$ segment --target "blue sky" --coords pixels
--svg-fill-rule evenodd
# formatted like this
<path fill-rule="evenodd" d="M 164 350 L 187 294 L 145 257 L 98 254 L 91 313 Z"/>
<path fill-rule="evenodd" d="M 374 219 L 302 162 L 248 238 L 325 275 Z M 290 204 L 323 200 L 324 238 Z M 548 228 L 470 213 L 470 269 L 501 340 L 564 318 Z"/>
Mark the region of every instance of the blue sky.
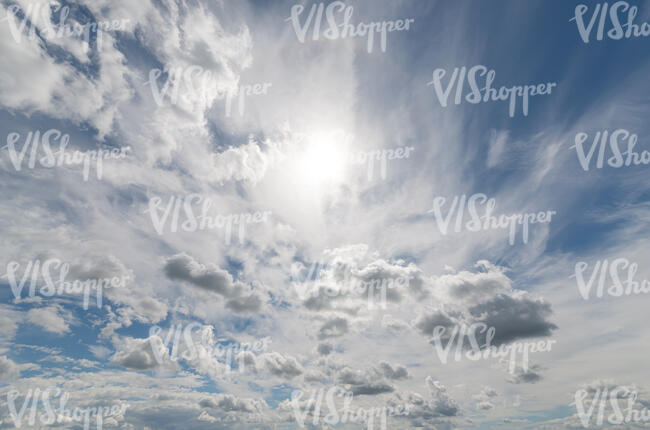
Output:
<path fill-rule="evenodd" d="M 648 280 L 648 164 L 596 167 L 597 148 L 588 170 L 582 169 L 574 140 L 584 132 L 587 152 L 597 132 L 615 133 L 637 137 L 636 152 L 650 151 L 648 37 L 595 40 L 597 20 L 589 44 L 581 40 L 575 7 L 585 3 L 587 24 L 599 1 L 375 1 L 323 2 L 338 7 L 337 25 L 348 7 L 354 24 L 414 19 L 409 28 L 387 33 L 385 53 L 377 38 L 370 53 L 366 37 L 326 38 L 327 14 L 317 41 L 305 19 L 320 3 L 302 1 L 84 0 L 47 5 L 45 1 L 0 1 L 0 115 L 0 187 L 3 197 L 0 207 L 0 428 L 15 428 L 7 393 L 18 390 L 20 402 L 36 388 L 59 387 L 76 407 L 127 405 L 125 412 L 105 419 L 107 429 L 300 428 L 295 415 L 294 389 L 309 395 L 334 387 L 353 393 L 354 408 L 414 404 L 409 415 L 389 418 L 389 429 L 582 428 L 574 403 L 577 391 L 629 386 L 639 397 L 639 408 L 650 403 L 645 359 L 650 333 L 643 326 L 648 294 L 582 298 L 575 268 L 586 262 L 585 279 L 606 260 L 620 269 L 605 273 L 607 286 L 627 277 L 635 262 L 634 281 Z M 553 340 L 549 352 L 532 353 L 527 368 L 494 359 L 445 361 L 436 353 L 433 331 L 475 324 L 494 328 L 496 345 Z M 494 88 L 555 83 L 550 94 L 530 97 L 528 115 L 522 115 L 521 98 L 512 117 L 506 101 L 454 104 L 455 85 L 445 108 L 431 83 L 438 68 L 446 71 L 441 83 L 444 90 L 455 68 L 479 66 L 495 71 Z M 79 294 L 28 295 L 29 280 L 19 296 L 11 274 L 21 279 L 27 264 L 37 262 L 66 268 L 65 282 L 120 278 L 121 286 L 103 289 L 99 308 L 92 297 L 86 310 Z M 481 195 L 494 201 L 494 216 L 554 211 L 552 219 L 530 225 L 530 239 L 523 242 L 521 225 L 512 244 L 506 228 L 473 231 L 449 212 L 452 199 Z M 77 152 L 83 161 L 48 167 L 37 160 L 46 155 L 43 145 L 26 147 L 26 137 L 51 131 L 54 152 L 65 135 L 69 155 Z M 65 23 L 74 26 L 123 21 L 124 25 L 91 37 L 56 36 L 46 30 L 69 10 Z M 373 281 L 393 283 L 382 304 L 345 287 Z M 89 179 L 82 174 L 84 156 L 100 149 L 126 150 L 127 155 L 91 162 Z M 42 13 L 31 17 L 39 35 L 17 34 L 15 27 L 26 14 L 12 15 L 13 6 Z M 643 1 L 616 3 L 639 8 L 634 24 L 650 23 L 650 7 Z M 446 198 L 441 214 L 453 216 L 446 234 L 432 207 L 439 196 Z M 329 424 L 316 414 L 316 428 L 366 428 L 360 423 Z M 298 4 L 303 6 L 297 25 L 308 25 L 302 42 L 290 17 Z M 190 222 L 204 204 L 213 228 Z M 376 161 L 353 164 L 349 158 L 361 154 Z M 82 424 L 59 422 L 51 427 L 82 428 Z M 26 157 L 17 169 L 15 159 L 24 148 Z M 39 156 L 29 165 L 31 147 Z M 614 155 L 607 145 L 604 160 Z"/>

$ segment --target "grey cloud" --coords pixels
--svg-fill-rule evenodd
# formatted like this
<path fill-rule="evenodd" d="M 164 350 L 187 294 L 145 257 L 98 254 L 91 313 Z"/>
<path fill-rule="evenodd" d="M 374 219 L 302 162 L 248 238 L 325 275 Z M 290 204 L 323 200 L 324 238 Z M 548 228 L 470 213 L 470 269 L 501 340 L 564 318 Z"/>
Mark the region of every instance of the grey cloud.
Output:
<path fill-rule="evenodd" d="M 173 365 L 169 358 L 169 351 L 165 348 L 161 339 L 157 336 L 144 339 L 126 338 L 123 347 L 110 358 L 111 363 L 119 365 L 129 369 L 138 370 L 150 370 L 165 365 Z M 153 349 L 155 347 L 158 349 L 160 360 L 156 356 Z"/>
<path fill-rule="evenodd" d="M 214 292 L 226 297 L 232 295 L 233 281 L 232 276 L 227 272 L 213 265 L 204 266 L 200 264 L 187 254 L 178 254 L 167 259 L 164 268 L 164 272 L 169 279 L 183 281 L 211 292 Z"/>
<path fill-rule="evenodd" d="M 520 339 L 534 337 L 550 336 L 557 326 L 546 319 L 552 313 L 550 304 L 544 302 L 540 300 L 534 300 L 524 297 L 513 297 L 501 294 L 493 299 L 470 308 L 469 312 L 475 318 L 475 322 L 483 322 L 489 327 L 495 327 L 495 336 L 492 343 L 498 345 Z"/>
<path fill-rule="evenodd" d="M 245 412 L 250 413 L 258 411 L 261 405 L 260 401 L 252 399 L 240 399 L 230 394 L 216 394 L 211 397 L 203 399 L 199 402 L 199 406 L 203 407 L 203 408 L 218 409 L 225 412 Z"/>
<path fill-rule="evenodd" d="M 530 384 L 535 383 L 542 379 L 542 377 L 540 374 L 541 367 L 538 365 L 530 365 L 527 370 L 520 368 L 515 369 L 515 374 L 508 377 L 507 381 L 514 384 L 521 384 L 525 383 Z"/>
<path fill-rule="evenodd" d="M 393 380 L 398 380 L 405 379 L 409 377 L 408 371 L 405 367 L 400 365 L 392 366 L 386 362 L 381 362 L 379 366 L 383 373 L 386 378 Z"/>
<path fill-rule="evenodd" d="M 322 356 L 329 355 L 334 349 L 333 345 L 328 343 L 320 343 L 317 348 L 318 353 Z"/>
<path fill-rule="evenodd" d="M 262 299 L 256 294 L 254 293 L 248 296 L 239 297 L 231 299 L 226 302 L 226 307 L 237 313 L 246 314 L 256 312 L 260 310 L 262 306 Z"/>
<path fill-rule="evenodd" d="M 264 364 L 265 368 L 271 373 L 276 376 L 286 378 L 293 378 L 303 373 L 303 368 L 294 357 L 286 356 L 276 352 L 261 354 L 260 359 Z"/>
<path fill-rule="evenodd" d="M 320 329 L 318 334 L 318 338 L 322 340 L 327 338 L 338 337 L 345 335 L 349 330 L 349 325 L 347 320 L 339 317 L 331 319 L 323 324 Z"/>
<path fill-rule="evenodd" d="M 258 293 L 254 292 L 244 296 L 245 287 L 242 285 L 237 285 L 229 273 L 213 264 L 205 265 L 200 264 L 189 255 L 182 253 L 173 256 L 167 259 L 164 266 L 164 273 L 171 280 L 186 282 L 207 291 L 218 294 L 226 299 L 225 307 L 236 313 L 244 314 L 248 314 L 259 311 L 262 307 L 263 301 L 261 297 Z"/>

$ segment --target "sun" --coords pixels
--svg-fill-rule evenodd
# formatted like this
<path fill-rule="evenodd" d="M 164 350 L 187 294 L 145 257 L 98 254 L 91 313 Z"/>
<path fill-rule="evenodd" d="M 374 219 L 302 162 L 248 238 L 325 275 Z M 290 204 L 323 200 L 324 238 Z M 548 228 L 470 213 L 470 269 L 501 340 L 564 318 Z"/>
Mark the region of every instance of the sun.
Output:
<path fill-rule="evenodd" d="M 319 133 L 310 136 L 305 139 L 305 145 L 300 150 L 297 155 L 296 164 L 300 181 L 310 186 L 315 189 L 321 189 L 335 186 L 339 184 L 343 181 L 348 158 L 348 154 L 349 138 L 340 133 Z"/>

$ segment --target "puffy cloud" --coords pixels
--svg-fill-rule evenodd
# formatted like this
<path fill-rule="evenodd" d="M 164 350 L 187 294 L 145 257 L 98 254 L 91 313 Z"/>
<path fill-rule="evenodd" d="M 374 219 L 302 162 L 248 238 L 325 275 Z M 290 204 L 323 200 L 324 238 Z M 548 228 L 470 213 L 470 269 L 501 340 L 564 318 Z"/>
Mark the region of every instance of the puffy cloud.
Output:
<path fill-rule="evenodd" d="M 550 336 L 557 326 L 548 319 L 552 313 L 551 305 L 540 298 L 534 298 L 525 291 L 513 289 L 503 269 L 481 260 L 477 265 L 483 270 L 477 273 L 463 272 L 444 275 L 432 281 L 435 286 L 435 294 L 441 301 L 443 306 L 436 308 L 430 308 L 418 315 L 413 324 L 426 337 L 432 337 L 434 328 L 439 326 L 445 328 L 443 339 L 448 339 L 453 327 L 461 325 L 484 324 L 489 328 L 494 328 L 494 337 L 490 343 L 496 346 L 527 338 Z M 483 338 L 478 340 L 480 345 L 484 345 L 487 332 L 475 333 Z"/>
<path fill-rule="evenodd" d="M 60 335 L 70 331 L 70 326 L 66 320 L 71 318 L 68 313 L 63 310 L 61 306 L 55 305 L 54 305 L 43 308 L 33 308 L 28 311 L 26 316 L 28 321 L 31 323 L 39 326 L 48 332 L 55 333 Z"/>
<path fill-rule="evenodd" d="M 263 304 L 262 299 L 255 291 L 248 295 L 244 295 L 244 286 L 238 284 L 234 282 L 232 276 L 226 271 L 213 264 L 203 265 L 199 263 L 188 255 L 184 254 L 178 254 L 167 259 L 164 266 L 164 273 L 169 279 L 174 280 L 183 281 L 207 291 L 215 293 L 227 299 L 226 303 L 226 307 L 234 312 L 246 314 L 259 311 Z"/>
<path fill-rule="evenodd" d="M 547 320 L 551 313 L 551 306 L 543 301 L 531 299 L 522 295 L 513 296 L 499 295 L 488 301 L 474 306 L 469 309 L 469 313 L 474 317 L 476 322 L 482 322 L 491 327 L 495 327 L 495 337 L 493 342 L 497 345 L 524 338 L 550 336 L 557 326 Z"/>
<path fill-rule="evenodd" d="M 492 399 L 498 396 L 496 390 L 488 386 L 484 386 L 478 394 L 472 396 L 477 402 L 476 409 L 481 410 L 489 410 L 494 408 L 494 404 L 492 403 Z"/>
<path fill-rule="evenodd" d="M 290 356 L 285 356 L 277 352 L 269 352 L 261 355 L 258 359 L 269 372 L 275 376 L 285 378 L 292 378 L 302 374 L 304 370 L 295 358 Z"/>
<path fill-rule="evenodd" d="M 97 74 L 93 77 L 84 71 L 84 67 L 71 61 L 61 61 L 38 37 L 30 38 L 23 34 L 18 42 L 12 33 L 12 26 L 8 24 L 0 26 L 0 47 L 6 60 L 0 67 L 0 102 L 6 109 L 30 112 L 38 111 L 56 118 L 71 120 L 79 124 L 89 122 L 98 130 L 100 137 L 107 135 L 111 130 L 121 102 L 128 100 L 132 96 L 125 77 L 128 73 L 123 54 L 113 46 L 114 38 L 108 33 L 104 33 L 103 53 L 94 57 L 97 61 Z M 74 43 L 64 43 L 59 46 L 69 50 L 70 55 L 79 55 Z M 11 15 L 3 4 L 2 9 L 2 16 Z"/>
<path fill-rule="evenodd" d="M 417 393 L 409 392 L 405 393 L 399 392 L 394 393 L 392 398 L 388 402 L 389 405 L 409 404 L 409 414 L 405 417 L 410 423 L 410 428 L 438 428 L 438 423 L 444 427 L 446 420 L 459 416 L 462 413 L 460 407 L 456 401 L 450 397 L 446 388 L 443 384 L 427 375 L 425 382 L 429 395 L 428 399 Z"/>
<path fill-rule="evenodd" d="M 256 412 L 260 412 L 262 408 L 266 406 L 265 402 L 262 400 L 248 399 L 240 399 L 230 394 L 216 394 L 202 400 L 198 403 L 202 408 L 217 409 L 226 412 L 246 412 L 251 413 Z"/>
<path fill-rule="evenodd" d="M 121 349 L 114 354 L 111 358 L 111 362 L 129 369 L 138 370 L 148 370 L 165 366 L 176 366 L 171 360 L 168 349 L 165 347 L 161 338 L 155 335 L 145 339 L 125 338 Z"/>
<path fill-rule="evenodd" d="M 0 356 L 0 379 L 7 381 L 16 378 L 20 376 L 20 367 L 10 359 L 5 356 Z"/>
<path fill-rule="evenodd" d="M 389 379 L 394 380 L 399 380 L 408 378 L 409 376 L 407 369 L 403 366 L 399 365 L 393 366 L 386 362 L 381 362 L 379 366 L 383 372 L 384 376 Z"/>
<path fill-rule="evenodd" d="M 226 297 L 232 295 L 233 283 L 232 276 L 226 271 L 212 264 L 205 266 L 200 264 L 187 254 L 178 254 L 167 259 L 164 268 L 165 275 L 172 280 L 177 280 L 186 282 L 208 291 L 216 293 Z"/>
<path fill-rule="evenodd" d="M 409 375 L 407 370 L 404 366 L 398 365 L 392 365 L 388 362 L 382 361 L 376 366 L 370 368 L 364 371 L 354 370 L 349 367 L 345 366 L 335 370 L 337 374 L 337 382 L 346 386 L 354 395 L 376 395 L 395 391 L 395 388 L 389 381 L 408 379 Z"/>
<path fill-rule="evenodd" d="M 214 180 L 219 182 L 232 181 L 242 181 L 254 184 L 260 181 L 264 176 L 269 168 L 283 158 L 283 154 L 280 150 L 280 146 L 270 141 L 260 143 L 250 140 L 247 144 L 236 147 L 232 147 L 214 156 L 214 171 L 213 176 Z"/>

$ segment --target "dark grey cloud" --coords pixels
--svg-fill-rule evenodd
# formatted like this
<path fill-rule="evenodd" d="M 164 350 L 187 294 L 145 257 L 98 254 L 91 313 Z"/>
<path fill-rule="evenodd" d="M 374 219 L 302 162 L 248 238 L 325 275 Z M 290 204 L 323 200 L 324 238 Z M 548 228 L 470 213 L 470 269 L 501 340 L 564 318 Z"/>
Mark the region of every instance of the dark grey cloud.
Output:
<path fill-rule="evenodd" d="M 333 345 L 328 343 L 320 343 L 317 348 L 318 353 L 322 356 L 329 355 L 334 349 Z"/>
<path fill-rule="evenodd" d="M 217 293 L 223 296 L 228 297 L 232 294 L 233 282 L 232 276 L 226 271 L 221 269 L 214 265 L 205 266 L 201 265 L 188 255 L 183 253 L 167 258 L 164 268 L 165 275 L 171 280 L 186 282 L 208 291 Z"/>
<path fill-rule="evenodd" d="M 416 320 L 414 326 L 416 328 L 425 336 L 432 336 L 435 327 L 442 326 L 448 328 L 450 328 L 458 324 L 458 320 L 441 310 L 435 310 L 429 313 L 420 315 Z"/>
<path fill-rule="evenodd" d="M 492 342 L 493 346 L 511 342 L 518 339 L 537 337 L 550 336 L 557 326 L 546 319 L 552 314 L 551 305 L 540 300 L 532 300 L 526 297 L 513 297 L 503 294 L 499 294 L 491 300 L 469 308 L 469 312 L 474 318 L 472 322 L 483 322 L 489 327 L 495 327 L 495 336 Z"/>
<path fill-rule="evenodd" d="M 200 264 L 189 255 L 182 253 L 173 256 L 167 259 L 164 266 L 164 274 L 171 280 L 185 282 L 204 290 L 218 294 L 226 299 L 225 307 L 236 313 L 244 314 L 248 314 L 259 311 L 263 305 L 263 300 L 259 294 L 255 292 L 245 295 L 245 287 L 234 282 L 232 276 L 226 271 L 213 264 L 205 265 Z"/>
<path fill-rule="evenodd" d="M 409 378 L 408 370 L 403 366 L 399 365 L 393 366 L 386 362 L 381 362 L 379 366 L 383 373 L 386 378 L 393 380 L 400 380 Z"/>

